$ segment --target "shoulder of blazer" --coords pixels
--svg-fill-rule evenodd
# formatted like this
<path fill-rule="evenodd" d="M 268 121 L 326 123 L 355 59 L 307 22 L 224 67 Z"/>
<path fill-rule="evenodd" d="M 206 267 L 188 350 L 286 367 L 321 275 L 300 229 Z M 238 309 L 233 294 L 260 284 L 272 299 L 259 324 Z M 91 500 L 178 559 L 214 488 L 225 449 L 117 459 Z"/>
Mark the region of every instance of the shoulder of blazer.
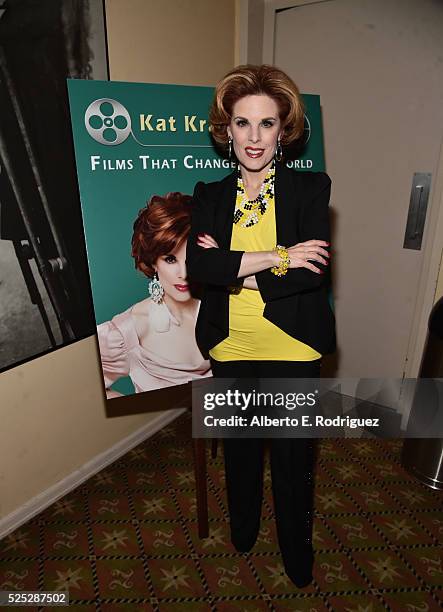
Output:
<path fill-rule="evenodd" d="M 331 178 L 324 172 L 302 171 L 293 170 L 286 168 L 287 171 L 292 172 L 295 187 L 301 191 L 306 197 L 310 198 L 314 197 L 328 188 L 331 184 Z"/>
<path fill-rule="evenodd" d="M 276 162 L 276 180 L 282 182 L 284 186 L 289 186 L 291 181 L 294 189 L 308 199 L 314 197 L 330 186 L 331 180 L 327 174 L 323 172 L 299 171 L 288 168 L 285 163 Z M 235 169 L 221 180 L 205 183 L 201 181 L 197 183 L 195 188 L 197 192 L 201 192 L 212 198 L 222 197 L 226 192 L 226 190 L 232 190 L 236 180 L 237 173 Z"/>
<path fill-rule="evenodd" d="M 278 209 L 280 209 L 280 216 L 287 217 L 282 220 L 282 225 L 292 222 L 289 215 L 288 217 L 287 211 L 288 207 L 293 210 L 294 208 L 302 209 L 323 192 L 329 200 L 329 194 L 325 193 L 329 187 L 331 182 L 328 175 L 322 172 L 299 171 L 289 168 L 282 162 L 276 162 L 275 193 Z"/>

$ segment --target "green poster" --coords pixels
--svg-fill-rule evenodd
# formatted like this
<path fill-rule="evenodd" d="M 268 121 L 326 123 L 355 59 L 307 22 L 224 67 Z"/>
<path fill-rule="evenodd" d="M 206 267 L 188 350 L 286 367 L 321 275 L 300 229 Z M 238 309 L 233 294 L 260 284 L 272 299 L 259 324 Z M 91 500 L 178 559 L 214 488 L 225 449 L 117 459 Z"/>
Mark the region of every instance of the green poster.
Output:
<path fill-rule="evenodd" d="M 207 118 L 214 88 L 206 87 L 100 81 L 68 80 L 68 86 L 77 168 L 94 306 L 106 387 L 116 391 L 108 393 L 108 397 L 169 386 L 210 374 L 209 365 L 193 351 L 193 337 L 185 341 L 177 317 L 171 312 L 157 311 L 150 298 L 152 288 L 146 275 L 136 269 L 131 250 L 134 220 L 154 194 L 164 195 L 171 192 L 192 194 L 196 181 L 218 181 L 236 167 L 215 150 L 210 137 Z M 288 161 L 288 166 L 301 170 L 324 171 L 324 159 L 319 96 L 303 95 L 307 108 L 305 126 L 307 145 L 298 159 Z M 179 306 L 189 306 L 185 284 L 177 282 L 174 286 L 180 291 Z M 144 326 L 145 316 L 151 323 L 146 336 Z M 199 311 L 195 302 L 195 315 Z"/>

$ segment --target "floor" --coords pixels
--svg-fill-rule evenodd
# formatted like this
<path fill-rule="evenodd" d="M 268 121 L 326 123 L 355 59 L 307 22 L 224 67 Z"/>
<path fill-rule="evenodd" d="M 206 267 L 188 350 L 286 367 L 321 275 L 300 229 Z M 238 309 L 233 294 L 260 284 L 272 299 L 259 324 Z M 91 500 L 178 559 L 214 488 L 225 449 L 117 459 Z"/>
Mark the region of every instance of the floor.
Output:
<path fill-rule="evenodd" d="M 0 590 L 70 590 L 70 611 L 216 611 L 319 611 L 374 612 L 379 610 L 420 611 L 440 610 L 443 600 L 442 495 L 418 483 L 400 467 L 401 440 L 332 439 L 320 441 L 316 477 L 316 512 L 314 530 L 316 561 L 313 584 L 304 589 L 297 589 L 284 574 L 278 550 L 274 524 L 269 470 L 265 475 L 266 493 L 259 541 L 249 554 L 238 554 L 229 542 L 221 447 L 215 460 L 208 453 L 210 537 L 201 541 L 197 534 L 190 418 L 185 414 L 0 542 Z M 54 608 L 23 607 L 24 611 Z"/>

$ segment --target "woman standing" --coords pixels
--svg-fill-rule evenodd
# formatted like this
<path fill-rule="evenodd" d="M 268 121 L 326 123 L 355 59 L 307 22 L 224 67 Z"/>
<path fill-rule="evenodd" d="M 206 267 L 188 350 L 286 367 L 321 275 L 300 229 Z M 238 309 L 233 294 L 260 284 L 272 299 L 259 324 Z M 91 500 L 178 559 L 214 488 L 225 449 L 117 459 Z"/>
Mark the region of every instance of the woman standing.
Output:
<path fill-rule="evenodd" d="M 334 317 L 328 301 L 329 213 L 330 178 L 324 173 L 292 171 L 282 163 L 282 147 L 301 137 L 304 129 L 304 108 L 298 89 L 287 75 L 273 66 L 239 66 L 226 75 L 217 86 L 210 114 L 211 129 L 215 141 L 228 146 L 229 154 L 238 160 L 238 169 L 221 181 L 209 184 L 197 183 L 194 193 L 195 207 L 193 211 L 186 260 L 190 278 L 204 284 L 204 293 L 196 327 L 197 342 L 203 354 L 209 354 L 214 377 L 264 377 L 315 378 L 319 376 L 322 355 L 335 349 Z M 278 538 L 286 573 L 297 586 L 304 587 L 312 581 L 313 554 L 312 543 L 312 521 L 314 448 L 312 439 L 271 439 L 271 473 Z M 224 439 L 224 449 L 227 491 L 232 542 L 238 551 L 246 552 L 253 547 L 259 531 L 263 491 L 263 461 L 264 439 Z"/>
<path fill-rule="evenodd" d="M 195 340 L 195 325 L 201 301 L 192 295 L 185 264 L 186 243 L 190 228 L 190 220 L 192 204 L 191 196 L 173 192 L 163 196 L 154 195 L 147 206 L 140 211 L 135 221 L 132 242 L 132 253 L 136 268 L 149 279 L 149 297 L 136 303 L 123 312 L 116 315 L 111 320 L 98 325 L 98 336 L 104 380 L 108 399 L 119 397 L 119 393 L 110 386 L 121 377 L 129 376 L 137 393 L 184 383 L 211 375 L 209 360 L 203 358 Z"/>

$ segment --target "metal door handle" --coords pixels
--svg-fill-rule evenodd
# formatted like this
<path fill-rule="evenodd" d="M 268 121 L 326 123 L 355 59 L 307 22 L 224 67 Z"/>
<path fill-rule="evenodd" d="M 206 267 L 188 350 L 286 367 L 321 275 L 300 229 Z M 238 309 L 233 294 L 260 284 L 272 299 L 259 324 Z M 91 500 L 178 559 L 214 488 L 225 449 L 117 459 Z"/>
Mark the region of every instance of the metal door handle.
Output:
<path fill-rule="evenodd" d="M 414 173 L 410 197 L 408 216 L 403 247 L 409 249 L 420 250 L 422 241 L 430 189 L 431 177 L 431 173 Z"/>
<path fill-rule="evenodd" d="M 423 185 L 417 185 L 415 189 L 419 191 L 418 197 L 418 201 L 416 206 L 415 225 L 414 231 L 411 237 L 413 239 L 415 239 L 419 234 L 418 227 L 419 229 L 419 215 L 421 203 L 421 200 L 423 192 Z"/>

